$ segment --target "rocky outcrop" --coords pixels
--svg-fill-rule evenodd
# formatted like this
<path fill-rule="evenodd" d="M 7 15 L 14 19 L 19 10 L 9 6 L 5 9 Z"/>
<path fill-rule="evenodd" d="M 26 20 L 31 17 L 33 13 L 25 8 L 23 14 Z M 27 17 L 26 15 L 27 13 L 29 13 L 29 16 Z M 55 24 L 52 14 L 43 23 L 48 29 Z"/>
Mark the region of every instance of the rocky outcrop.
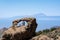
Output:
<path fill-rule="evenodd" d="M 36 19 L 34 18 L 23 18 L 21 19 L 15 20 L 12 22 L 13 24 L 9 29 L 4 32 L 2 36 L 2 40 L 28 40 L 34 36 L 35 35 L 35 31 L 37 26 Z M 17 26 L 19 22 L 22 22 L 20 21 L 25 21 L 29 24 L 26 26 L 22 25 L 24 26 Z"/>
<path fill-rule="evenodd" d="M 34 18 L 23 18 L 21 19 L 15 20 L 11 23 L 13 24 L 10 28 L 5 31 L 4 32 L 1 39 L 0 40 L 60 40 L 60 28 L 57 28 L 52 31 L 50 29 L 49 32 L 45 33 L 41 31 L 42 33 L 37 36 L 36 37 L 35 33 L 37 26 L 36 19 Z M 18 25 L 22 20 L 23 22 L 22 24 L 24 25 Z M 27 24 L 26 26 L 24 22 L 26 22 L 27 22 Z M 45 29 L 45 31 L 46 31 L 46 30 Z"/>

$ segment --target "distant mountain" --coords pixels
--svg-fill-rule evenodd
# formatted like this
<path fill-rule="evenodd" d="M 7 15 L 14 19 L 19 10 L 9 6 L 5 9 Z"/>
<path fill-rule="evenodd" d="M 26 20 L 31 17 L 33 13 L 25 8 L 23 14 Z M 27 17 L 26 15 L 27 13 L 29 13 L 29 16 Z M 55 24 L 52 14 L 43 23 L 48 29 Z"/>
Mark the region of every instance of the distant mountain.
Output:
<path fill-rule="evenodd" d="M 42 13 L 38 13 L 40 14 L 31 15 L 19 16 L 17 16 L 5 19 L 0 19 L 0 28 L 6 27 L 10 27 L 12 25 L 12 21 L 16 19 L 19 19 L 23 17 L 35 17 L 37 20 L 38 25 L 37 30 L 37 31 L 45 29 L 50 28 L 54 26 L 60 26 L 60 16 L 48 16 Z"/>

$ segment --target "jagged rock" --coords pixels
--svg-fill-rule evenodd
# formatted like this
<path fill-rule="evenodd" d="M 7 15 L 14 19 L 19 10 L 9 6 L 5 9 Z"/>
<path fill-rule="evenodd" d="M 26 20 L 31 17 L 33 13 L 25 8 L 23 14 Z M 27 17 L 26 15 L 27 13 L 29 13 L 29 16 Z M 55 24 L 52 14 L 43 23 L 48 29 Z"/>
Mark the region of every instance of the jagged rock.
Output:
<path fill-rule="evenodd" d="M 35 35 L 35 31 L 37 26 L 36 19 L 34 18 L 23 18 L 21 19 L 15 20 L 12 22 L 13 24 L 9 29 L 4 32 L 2 36 L 2 40 L 27 40 L 31 38 Z M 20 21 L 25 21 L 29 24 L 27 26 L 23 26 L 25 25 L 19 27 L 17 26 L 19 22 L 22 22 Z"/>

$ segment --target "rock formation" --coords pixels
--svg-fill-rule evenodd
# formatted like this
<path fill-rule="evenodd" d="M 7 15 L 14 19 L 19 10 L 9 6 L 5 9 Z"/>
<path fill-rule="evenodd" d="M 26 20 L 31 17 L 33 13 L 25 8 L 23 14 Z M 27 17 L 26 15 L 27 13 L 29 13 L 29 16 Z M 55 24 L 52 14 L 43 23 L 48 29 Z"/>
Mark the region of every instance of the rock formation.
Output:
<path fill-rule="evenodd" d="M 15 20 L 11 23 L 13 24 L 9 29 L 4 32 L 2 36 L 2 40 L 28 40 L 34 36 L 35 35 L 35 31 L 37 27 L 36 19 L 34 18 L 23 18 L 21 19 Z M 26 26 L 22 25 L 24 26 L 17 26 L 19 22 L 22 22 L 20 21 L 25 21 L 29 24 Z"/>
<path fill-rule="evenodd" d="M 43 31 L 40 32 L 43 32 L 43 33 L 42 33 L 37 36 L 36 37 L 35 33 L 37 26 L 36 19 L 34 18 L 24 18 L 16 20 L 15 19 L 12 23 L 12 26 L 8 29 L 5 31 L 4 32 L 1 39 L 0 40 L 60 40 L 60 28 L 55 29 L 55 27 L 53 31 L 50 30 L 50 32 L 48 32 L 44 34 L 45 33 Z M 22 24 L 24 25 L 17 25 L 22 21 L 24 22 Z M 27 25 L 25 25 L 24 21 L 27 22 Z M 45 31 L 46 31 L 46 30 L 45 29 Z"/>

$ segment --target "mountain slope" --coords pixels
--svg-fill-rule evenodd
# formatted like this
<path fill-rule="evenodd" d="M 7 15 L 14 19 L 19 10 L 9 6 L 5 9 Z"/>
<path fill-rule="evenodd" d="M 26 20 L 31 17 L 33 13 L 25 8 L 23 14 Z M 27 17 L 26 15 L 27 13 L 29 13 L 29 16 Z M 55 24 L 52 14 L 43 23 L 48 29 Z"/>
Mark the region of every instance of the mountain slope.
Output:
<path fill-rule="evenodd" d="M 32 40 L 60 40 L 60 27 L 56 28 L 53 28 L 40 31 L 35 34 L 39 34 L 31 39 Z"/>

